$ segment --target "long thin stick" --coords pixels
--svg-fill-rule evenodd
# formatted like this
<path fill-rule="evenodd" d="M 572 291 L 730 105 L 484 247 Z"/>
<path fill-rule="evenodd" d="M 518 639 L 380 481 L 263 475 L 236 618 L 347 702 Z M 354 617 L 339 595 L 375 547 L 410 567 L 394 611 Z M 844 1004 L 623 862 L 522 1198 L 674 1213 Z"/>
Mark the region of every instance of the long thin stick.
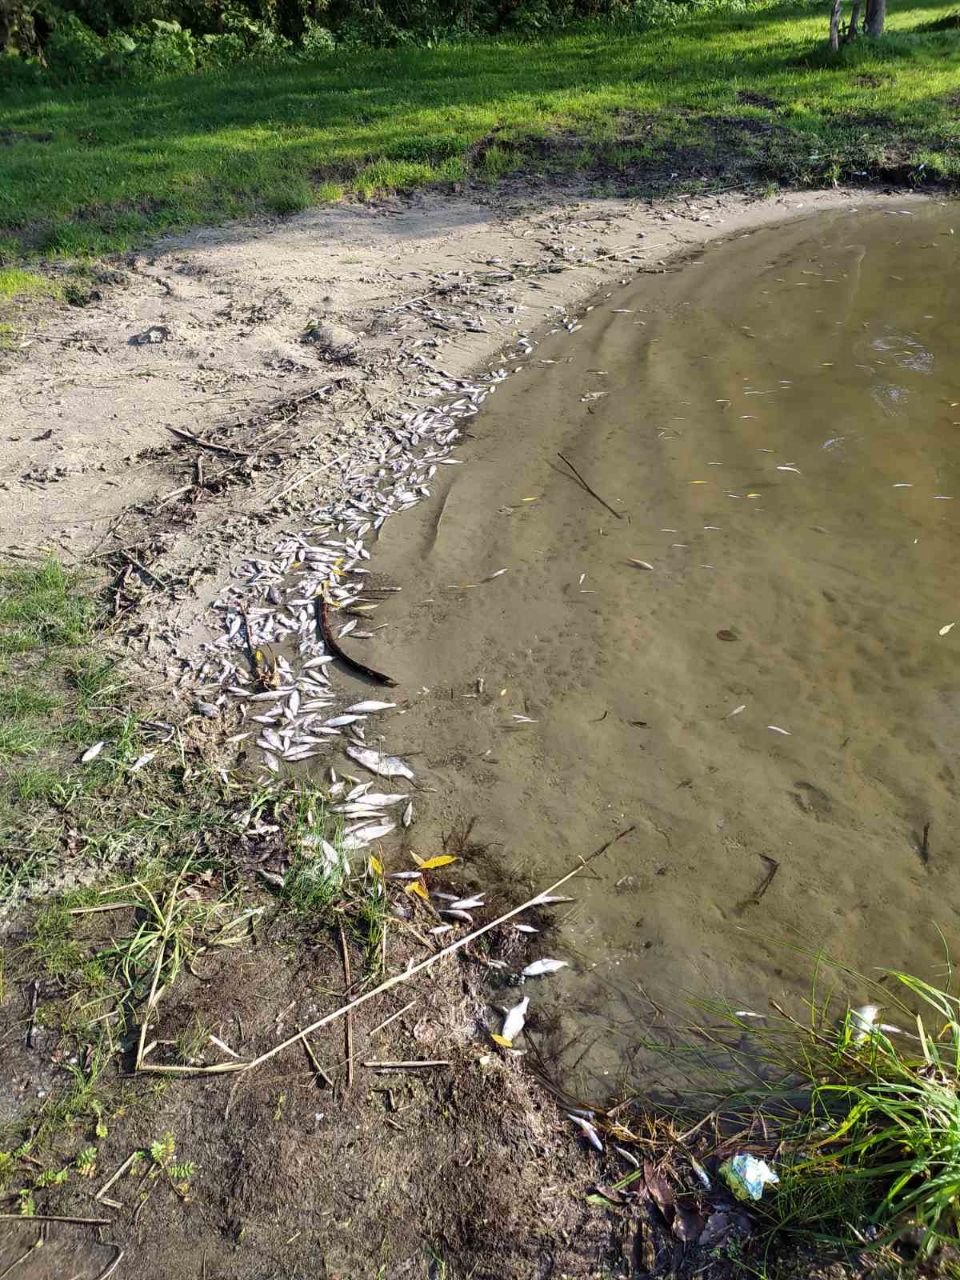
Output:
<path fill-rule="evenodd" d="M 348 1092 L 353 1087 L 355 1070 L 354 1057 L 354 1028 L 352 1012 L 348 1011 L 345 1018 L 346 1085 L 344 1090 Z M 352 989 L 352 979 L 348 947 L 342 920 L 339 921 L 339 937 L 344 975 L 345 995 L 350 997 Z"/>
<path fill-rule="evenodd" d="M 637 829 L 634 824 L 619 833 L 581 861 L 579 865 L 555 882 L 512 910 L 465 936 L 411 968 L 402 971 L 352 1001 L 302 1029 L 283 1042 L 248 1062 L 225 1062 L 199 1067 L 169 1064 L 157 1065 L 138 1063 L 137 1071 L 174 1075 L 213 1074 L 252 1070 L 305 1038 L 388 991 L 407 982 L 467 946 L 472 942 L 527 910 L 568 882 L 613 845 Z"/>
<path fill-rule="evenodd" d="M 615 843 L 635 830 L 636 826 L 632 825 L 607 842 L 560 879 L 522 904 L 429 957 L 412 968 L 401 972 L 365 993 L 349 1004 L 325 1016 L 280 1044 L 262 1054 L 247 1065 L 249 1070 L 272 1058 L 305 1036 L 313 1033 L 389 990 L 410 980 L 484 935 L 535 905 L 541 898 L 549 895 L 580 873 L 588 864 L 603 853 Z"/>
<path fill-rule="evenodd" d="M 599 495 L 585 480 L 577 469 L 563 454 L 558 452 L 558 456 L 568 467 L 585 490 L 607 509 L 613 516 L 619 519 L 623 519 L 623 513 L 616 510 Z"/>
<path fill-rule="evenodd" d="M 33 1215 L 26 1217 L 19 1213 L 0 1213 L 0 1220 L 15 1220 L 21 1222 L 35 1223 L 40 1222 L 51 1222 L 78 1225 L 101 1226 L 108 1226 L 112 1224 L 113 1219 L 47 1215 Z"/>

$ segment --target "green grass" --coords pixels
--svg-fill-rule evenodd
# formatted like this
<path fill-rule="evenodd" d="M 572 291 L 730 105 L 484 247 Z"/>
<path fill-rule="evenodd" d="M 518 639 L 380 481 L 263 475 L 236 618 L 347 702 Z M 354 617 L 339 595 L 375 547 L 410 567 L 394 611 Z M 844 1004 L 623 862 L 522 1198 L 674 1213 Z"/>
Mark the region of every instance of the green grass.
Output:
<path fill-rule="evenodd" d="M 753 1208 L 764 1228 L 767 1254 L 775 1260 L 785 1239 L 846 1252 L 868 1249 L 882 1254 L 892 1274 L 915 1274 L 905 1263 L 916 1254 L 925 1260 L 955 1246 L 960 1225 L 960 1004 L 949 975 L 943 988 L 897 970 L 880 971 L 874 979 L 819 958 L 812 993 L 796 1015 L 773 1002 L 764 1017 L 721 1005 L 701 1006 L 692 1038 L 661 1049 L 675 1066 L 687 1065 L 690 1083 L 672 1115 L 652 1113 L 655 1124 L 666 1122 L 665 1146 L 684 1148 L 676 1134 L 713 1131 L 723 1160 L 736 1150 L 753 1152 L 773 1165 L 781 1180 Z"/>
<path fill-rule="evenodd" d="M 960 31 L 919 29 L 952 13 L 953 3 L 893 5 L 883 41 L 860 41 L 833 60 L 825 50 L 826 16 L 823 7 L 771 7 L 714 15 L 640 33 L 595 32 L 563 35 L 532 42 L 493 39 L 440 47 L 333 53 L 312 64 L 293 63 L 170 79 L 139 87 L 114 85 L 66 92 L 34 87 L 0 97 L 0 125 L 6 132 L 0 188 L 0 245 L 13 257 L 25 251 L 71 255 L 121 249 L 160 232 L 262 212 L 285 213 L 348 193 L 364 196 L 478 176 L 492 181 L 514 168 L 569 171 L 592 165 L 596 173 L 639 190 L 673 190 L 726 181 L 822 182 L 858 176 L 955 181 L 960 173 Z"/>

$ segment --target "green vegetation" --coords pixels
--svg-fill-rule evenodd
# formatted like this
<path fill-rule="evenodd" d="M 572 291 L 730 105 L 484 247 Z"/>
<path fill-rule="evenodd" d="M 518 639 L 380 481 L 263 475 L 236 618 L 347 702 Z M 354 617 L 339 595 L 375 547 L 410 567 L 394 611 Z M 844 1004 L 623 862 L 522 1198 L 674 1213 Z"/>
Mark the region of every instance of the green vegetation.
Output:
<path fill-rule="evenodd" d="M 725 1156 L 735 1150 L 754 1152 L 774 1165 L 781 1181 L 757 1206 L 774 1253 L 786 1236 L 808 1246 L 884 1252 L 895 1273 L 915 1255 L 924 1260 L 956 1245 L 960 1220 L 960 997 L 900 971 L 884 971 L 874 980 L 820 960 L 812 993 L 799 1017 L 774 1003 L 766 1016 L 717 1006 L 700 1010 L 695 1040 L 708 1047 L 671 1047 L 664 1052 L 713 1083 L 693 1090 L 678 1112 L 683 1129 L 706 1132 L 704 1115 L 715 1121 L 715 1139 Z M 715 1092 L 717 1079 L 728 1080 L 733 1075 L 747 1082 L 733 1095 Z M 852 988 L 872 1001 L 855 1008 L 841 994 Z M 668 1124 L 667 1146 L 677 1141 L 677 1130 Z"/>
<path fill-rule="evenodd" d="M 195 1018 L 168 1040 L 153 1044 L 169 993 L 188 979 L 203 956 L 248 943 L 262 920 L 312 936 L 331 926 L 358 935 L 372 953 L 382 937 L 385 910 L 382 880 L 366 872 L 353 876 L 320 792 L 280 780 L 270 790 L 252 793 L 245 778 L 216 768 L 193 743 L 188 725 L 166 724 L 146 702 L 137 705 L 110 648 L 109 628 L 90 586 L 53 559 L 45 564 L 0 568 L 0 905 L 16 922 L 17 943 L 0 950 L 0 1017 L 18 1021 L 16 1041 L 24 1039 L 19 993 L 36 993 L 27 1035 L 47 1038 L 39 1060 L 59 1062 L 58 1083 L 0 1133 L 0 1199 L 28 1214 L 42 1209 L 42 1193 L 96 1171 L 97 1149 L 113 1118 L 163 1086 L 130 1071 L 143 1059 L 199 1063 L 209 1051 L 210 1031 Z M 288 872 L 265 877 L 279 890 L 271 903 L 262 884 L 251 884 L 237 855 L 240 839 L 255 850 L 259 829 L 280 834 L 281 846 L 269 848 L 291 866 Z M 142 1155 L 146 1190 L 158 1178 L 183 1197 L 189 1193 L 190 1167 L 175 1161 L 170 1137 Z"/>
<path fill-rule="evenodd" d="M 170 78 L 141 86 L 111 85 L 67 92 L 33 87 L 0 98 L 4 182 L 0 186 L 0 249 L 10 257 L 29 251 L 70 255 L 122 249 L 159 232 L 263 212 L 286 213 L 349 193 L 363 196 L 473 178 L 492 181 L 515 169 L 554 174 L 590 173 L 597 182 L 648 193 L 743 183 L 820 183 L 863 178 L 954 182 L 960 172 L 960 30 L 926 28 L 952 13 L 952 4 L 913 4 L 892 10 L 883 40 L 858 40 L 833 57 L 825 48 L 825 17 L 821 8 L 763 6 L 624 35 L 610 30 L 553 36 L 536 42 L 489 40 L 431 48 L 337 51 L 308 64 L 292 61 Z"/>

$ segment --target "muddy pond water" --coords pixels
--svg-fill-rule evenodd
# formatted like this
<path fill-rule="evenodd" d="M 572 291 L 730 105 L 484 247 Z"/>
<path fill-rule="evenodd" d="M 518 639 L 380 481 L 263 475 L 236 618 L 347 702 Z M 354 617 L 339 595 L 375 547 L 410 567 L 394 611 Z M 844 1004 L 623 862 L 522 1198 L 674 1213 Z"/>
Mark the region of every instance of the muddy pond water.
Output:
<path fill-rule="evenodd" d="M 527 985 L 532 1007 L 571 1084 L 588 1092 L 650 1067 L 637 1046 L 659 1005 L 682 1011 L 687 998 L 725 998 L 753 1007 L 806 990 L 816 946 L 855 966 L 894 965 L 937 976 L 943 956 L 937 926 L 956 943 L 960 904 L 960 206 L 942 204 L 902 212 L 822 214 L 713 246 L 696 258 L 597 297 L 575 332 L 550 335 L 475 419 L 462 466 L 441 467 L 431 501 L 385 527 L 372 567 L 404 588 L 381 612 L 392 625 L 363 650 L 399 678 L 407 709 L 389 722 L 388 748 L 412 759 L 430 794 L 416 844 L 424 850 L 459 821 L 476 816 L 473 836 L 527 884 L 546 884 L 627 824 L 637 828 L 576 882 L 575 897 L 540 950 L 571 962 L 569 969 Z M 564 454 L 616 516 L 581 486 L 557 454 Z"/>

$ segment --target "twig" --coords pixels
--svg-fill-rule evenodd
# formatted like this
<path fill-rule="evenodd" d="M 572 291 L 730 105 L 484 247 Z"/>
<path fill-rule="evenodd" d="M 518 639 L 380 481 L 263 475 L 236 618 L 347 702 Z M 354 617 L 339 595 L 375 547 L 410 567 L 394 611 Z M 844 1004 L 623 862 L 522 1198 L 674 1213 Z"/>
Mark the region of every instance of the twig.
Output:
<path fill-rule="evenodd" d="M 161 588 L 165 588 L 166 584 L 163 579 L 156 575 L 139 560 L 128 551 L 124 550 L 119 552 L 138 569 L 139 569 Z"/>
<path fill-rule="evenodd" d="M 321 1065 L 308 1038 L 304 1037 L 303 1042 L 304 1048 L 313 1069 L 318 1077 L 331 1091 L 334 1087 L 333 1081 Z"/>
<path fill-rule="evenodd" d="M 352 1012 L 348 1011 L 345 1017 L 346 1093 L 352 1088 L 354 1080 L 354 1028 Z M 338 926 L 345 985 L 345 995 L 349 997 L 352 990 L 352 981 L 349 954 L 342 919 Z"/>
<path fill-rule="evenodd" d="M 239 458 L 247 458 L 252 455 L 248 452 L 235 449 L 229 446 L 222 445 L 205 440 L 188 431 L 167 425 L 167 430 L 179 437 L 200 447 Z"/>
<path fill-rule="evenodd" d="M 767 865 L 767 871 L 755 891 L 740 904 L 740 909 L 750 905 L 758 905 L 769 888 L 779 869 L 780 865 L 778 861 L 770 856 L 761 854 L 760 856 Z"/>
<path fill-rule="evenodd" d="M 613 845 L 637 829 L 633 823 L 602 845 L 561 878 L 523 903 L 463 937 L 414 966 L 395 975 L 343 1006 L 326 1015 L 247 1063 L 223 1062 L 207 1066 L 169 1065 L 153 1065 L 137 1061 L 136 1070 L 147 1073 L 189 1075 L 196 1074 L 213 1074 L 251 1070 L 261 1065 L 305 1038 L 388 991 L 411 980 L 538 903 L 541 898 L 551 894 L 577 875 Z"/>
<path fill-rule="evenodd" d="M 114 1245 L 113 1246 L 117 1251 L 114 1257 L 98 1275 L 94 1280 L 107 1280 L 117 1269 L 126 1252 L 121 1247 Z"/>
<path fill-rule="evenodd" d="M 599 495 L 585 480 L 578 470 L 574 466 L 563 454 L 558 452 L 558 456 L 568 467 L 585 490 L 607 509 L 613 516 L 619 519 L 623 519 L 623 513 L 616 510 Z"/>
<path fill-rule="evenodd" d="M 34 1048 L 34 1039 L 36 1027 L 36 1013 L 38 1004 L 40 985 L 40 979 L 35 979 L 31 985 L 30 1014 L 28 1027 L 25 1038 L 25 1044 L 28 1049 Z"/>
<path fill-rule="evenodd" d="M 358 673 L 389 687 L 396 687 L 397 681 L 353 658 L 342 649 L 332 632 L 329 622 L 327 600 L 321 595 L 316 597 L 315 606 L 315 614 L 318 632 L 328 652 Z"/>
<path fill-rule="evenodd" d="M 364 1061 L 363 1066 L 370 1069 L 387 1071 L 392 1070 L 426 1069 L 452 1065 L 452 1060 L 446 1059 L 430 1060 L 386 1061 Z"/>
<path fill-rule="evenodd" d="M 928 821 L 924 823 L 922 831 L 922 836 L 918 851 L 923 864 L 927 865 L 930 859 L 929 834 L 932 822 Z"/>
<path fill-rule="evenodd" d="M 38 1249 L 43 1247 L 43 1234 L 40 1232 L 33 1244 L 26 1249 L 22 1255 L 16 1259 L 0 1273 L 0 1280 L 4 1280 L 28 1258 Z M 24 1219 L 28 1221 L 31 1219 Z"/>
<path fill-rule="evenodd" d="M 121 1165 L 111 1177 L 97 1193 L 94 1198 L 100 1201 L 106 1193 L 123 1175 L 138 1158 L 139 1151 L 135 1150 Z"/>
<path fill-rule="evenodd" d="M 45 1215 L 32 1215 L 26 1219 L 21 1213 L 0 1213 L 0 1220 L 13 1220 L 23 1222 L 41 1222 L 60 1223 L 76 1225 L 103 1226 L 108 1226 L 112 1223 L 111 1219 L 77 1217 L 69 1216 Z"/>

